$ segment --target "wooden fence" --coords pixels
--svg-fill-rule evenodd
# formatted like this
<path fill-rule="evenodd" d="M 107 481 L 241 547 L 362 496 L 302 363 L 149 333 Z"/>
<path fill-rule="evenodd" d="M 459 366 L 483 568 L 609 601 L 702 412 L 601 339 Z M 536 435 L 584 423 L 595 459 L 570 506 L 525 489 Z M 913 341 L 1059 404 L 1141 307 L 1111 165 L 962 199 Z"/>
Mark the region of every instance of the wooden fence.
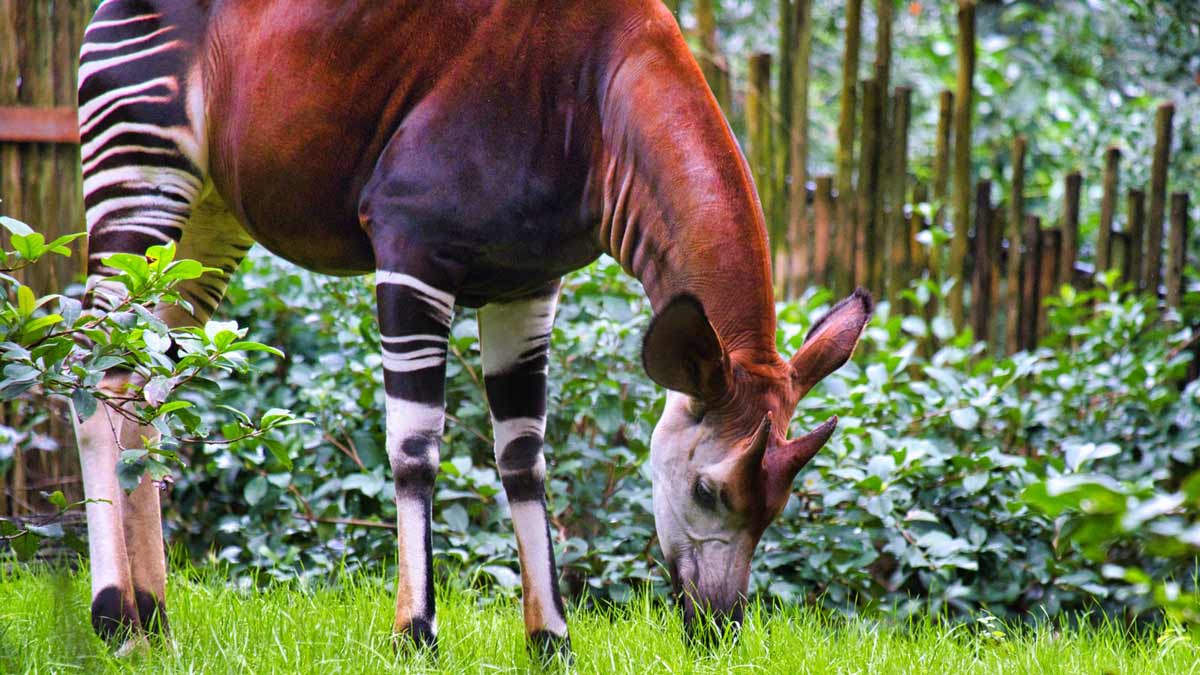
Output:
<path fill-rule="evenodd" d="M 1025 208 L 1026 138 L 1012 140 L 1012 170 L 1006 185 L 973 180 L 970 143 L 974 105 L 975 0 L 957 0 L 957 87 L 939 94 L 931 184 L 916 184 L 909 172 L 912 89 L 890 84 L 894 0 L 875 0 L 876 45 L 870 78 L 858 81 L 863 0 L 847 0 L 842 82 L 834 175 L 807 175 L 809 56 L 812 46 L 812 0 L 780 0 L 780 43 L 777 53 L 750 54 L 743 110 L 748 157 L 770 224 L 776 286 L 784 296 L 795 296 L 811 285 L 826 285 L 843 294 L 858 285 L 894 302 L 914 279 L 954 280 L 946 308 L 957 328 L 971 327 L 976 337 L 1007 353 L 1033 347 L 1046 328 L 1045 298 L 1064 284 L 1092 284 L 1096 270 L 1118 269 L 1139 291 L 1157 294 L 1169 306 L 1178 307 L 1185 287 L 1189 238 L 1189 194 L 1168 189 L 1174 106 L 1169 100 L 1158 107 L 1153 147 L 1107 149 L 1099 227 L 1094 243 L 1082 248 L 1080 232 L 1083 186 L 1083 176 L 1076 170 L 1063 175 L 1065 197 L 1059 222 L 1052 223 Z M 715 92 L 730 89 L 727 61 L 716 49 L 715 21 L 697 21 L 702 64 Z M 1152 153 L 1151 181 L 1148 186 L 1131 186 L 1126 193 L 1127 217 L 1119 224 L 1119 178 L 1122 152 Z M 917 242 L 938 240 L 920 233 L 933 228 L 948 235 L 947 245 L 930 247 Z M 711 0 L 693 0 L 697 17 L 712 13 Z M 729 115 L 736 115 L 727 92 L 717 96 Z M 996 203 L 996 192 L 1005 192 L 1007 203 Z M 1079 254 L 1084 248 L 1095 253 L 1086 261 Z"/>
<path fill-rule="evenodd" d="M 29 223 L 50 236 L 83 229 L 83 212 L 76 111 L 76 79 L 78 54 L 83 31 L 92 9 L 92 0 L 0 0 L 0 213 Z M 0 516 L 45 511 L 48 505 L 40 494 L 61 489 L 71 499 L 83 498 L 70 424 L 62 406 L 48 404 L 31 419 L 18 419 L 14 404 L 0 404 L 0 425 L 35 428 L 39 434 L 37 446 L 47 450 L 16 450 L 6 472 L 0 459 Z M 39 293 L 58 292 L 79 278 L 84 268 L 82 255 L 67 259 L 58 259 L 23 270 L 20 279 Z M 57 445 L 62 451 L 49 451 Z"/>
<path fill-rule="evenodd" d="M 891 84 L 892 1 L 876 0 L 877 33 L 870 78 L 858 81 L 863 0 L 847 0 L 837 155 L 833 174 L 808 177 L 809 59 L 812 48 L 812 0 L 780 0 L 780 45 L 777 53 L 751 55 L 744 110 L 749 158 L 769 221 L 777 286 L 783 296 L 795 296 L 811 285 L 824 284 L 844 293 L 857 284 L 894 301 L 914 278 L 955 279 L 948 309 L 959 328 L 970 325 L 978 337 L 1007 352 L 1034 346 L 1047 323 L 1042 299 L 1063 283 L 1089 283 L 1094 269 L 1116 268 L 1142 290 L 1158 293 L 1168 305 L 1178 305 L 1183 291 L 1189 230 L 1187 193 L 1168 193 L 1173 107 L 1168 101 L 1159 108 L 1154 148 L 1111 148 L 1106 152 L 1099 228 L 1092 261 L 1080 260 L 1080 222 L 1083 176 L 1066 174 L 1062 220 L 1052 224 L 1024 207 L 1027 138 L 1012 139 L 1013 169 L 1005 186 L 972 179 L 970 150 L 975 46 L 974 2 L 960 0 L 958 8 L 958 76 L 955 90 L 940 94 L 930 184 L 915 184 L 909 170 L 912 90 Z M 25 220 L 52 236 L 82 229 L 82 203 L 75 118 L 76 58 L 92 0 L 0 0 L 0 212 Z M 68 451 L 17 453 L 6 472 L 0 459 L 0 517 L 45 508 L 39 493 L 62 488 L 72 499 L 81 497 L 69 426 L 61 411 L 48 406 L 41 429 Z M 699 62 L 722 107 L 732 116 L 734 95 L 728 60 L 720 51 L 713 0 L 691 0 Z M 24 279 L 39 292 L 57 291 L 80 276 L 83 261 L 78 258 L 39 266 Z M 1154 152 L 1150 185 L 1128 187 L 1122 212 L 1119 181 L 1121 157 L 1125 152 Z M 951 233 L 948 246 L 928 247 L 917 242 L 931 229 Z M 0 406 L 0 424 L 19 426 L 12 407 Z M 997 191 L 1007 195 L 1007 202 L 997 204 Z"/>

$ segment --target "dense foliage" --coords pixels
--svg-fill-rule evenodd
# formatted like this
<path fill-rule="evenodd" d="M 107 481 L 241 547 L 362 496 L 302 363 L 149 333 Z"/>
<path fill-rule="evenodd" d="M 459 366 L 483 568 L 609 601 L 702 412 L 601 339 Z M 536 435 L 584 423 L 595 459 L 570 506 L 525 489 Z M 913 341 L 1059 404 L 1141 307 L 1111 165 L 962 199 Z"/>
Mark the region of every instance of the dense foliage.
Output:
<path fill-rule="evenodd" d="M 1110 280 L 1087 294 L 1064 288 L 1050 313 L 1057 330 L 1037 352 L 996 359 L 940 317 L 931 322 L 882 307 L 856 358 L 803 401 L 793 431 L 810 428 L 832 413 L 841 416 L 840 432 L 798 480 L 796 496 L 761 544 L 752 582 L 754 589 L 788 601 L 806 599 L 849 610 L 871 603 L 905 615 L 923 609 L 1028 614 L 1094 607 L 1141 610 L 1149 599 L 1133 569 L 1194 589 L 1197 480 L 1184 481 L 1197 464 L 1200 435 L 1200 383 L 1180 387 L 1195 332 L 1160 320 L 1144 299 L 1119 294 Z M 283 578 L 390 564 L 394 543 L 388 524 L 394 514 L 384 448 L 378 349 L 370 286 L 361 280 L 328 280 L 256 255 L 231 291 L 229 313 L 254 335 L 289 354 L 224 384 L 215 401 L 255 417 L 274 407 L 291 408 L 316 423 L 261 440 L 194 447 L 171 500 L 173 537 L 195 559 L 213 558 L 241 571 Z M 638 585 L 664 590 L 664 575 L 656 570 L 648 475 L 642 469 L 662 397 L 639 370 L 638 349 L 649 311 L 638 289 L 612 263 L 599 263 L 569 279 L 554 337 L 548 453 L 550 504 L 563 573 L 571 590 L 620 600 Z M 434 515 L 440 573 L 472 577 L 481 571 L 500 585 L 516 588 L 515 551 L 489 441 L 490 430 L 478 375 L 478 344 L 474 318 L 468 310 L 454 323 L 448 404 L 450 416 Z M 780 350 L 793 353 L 809 324 L 833 298 L 818 290 L 780 308 Z M 1079 492 L 1094 485 L 1124 496 L 1099 506 Z M 917 286 L 909 301 L 920 305 L 936 288 Z"/>

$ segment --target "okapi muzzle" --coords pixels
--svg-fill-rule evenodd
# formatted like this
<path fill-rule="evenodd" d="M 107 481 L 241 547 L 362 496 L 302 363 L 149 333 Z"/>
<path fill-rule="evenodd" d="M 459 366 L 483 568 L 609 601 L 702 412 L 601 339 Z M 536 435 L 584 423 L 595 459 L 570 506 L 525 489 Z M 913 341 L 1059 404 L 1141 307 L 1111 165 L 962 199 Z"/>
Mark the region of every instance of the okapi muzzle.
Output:
<path fill-rule="evenodd" d="M 741 623 L 754 550 L 766 528 L 786 506 L 794 478 L 827 442 L 838 423 L 834 416 L 806 435 L 785 439 L 786 423 L 776 427 L 774 420 L 788 421 L 797 403 L 816 383 L 848 361 L 873 310 L 870 296 L 859 289 L 815 323 L 798 353 L 788 362 L 777 354 L 765 363 L 725 351 L 697 301 L 686 297 L 675 300 L 654 319 L 643 346 L 647 373 L 671 392 L 651 443 L 656 528 L 671 577 L 673 589 L 690 632 L 714 637 Z"/>

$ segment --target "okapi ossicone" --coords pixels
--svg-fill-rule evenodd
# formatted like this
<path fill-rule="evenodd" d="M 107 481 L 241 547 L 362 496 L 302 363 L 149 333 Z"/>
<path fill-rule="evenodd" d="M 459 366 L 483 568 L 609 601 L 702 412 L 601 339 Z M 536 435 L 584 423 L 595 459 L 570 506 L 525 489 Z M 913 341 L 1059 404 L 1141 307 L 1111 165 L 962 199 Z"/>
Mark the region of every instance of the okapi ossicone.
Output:
<path fill-rule="evenodd" d="M 765 224 L 746 162 L 672 16 L 658 0 L 461 0 L 453 3 L 393 0 L 105 0 L 87 29 L 81 55 L 79 108 L 89 243 L 89 300 L 98 312 L 111 307 L 117 289 L 102 261 L 114 252 L 142 253 L 151 245 L 177 241 L 180 254 L 219 269 L 181 288 L 192 309 L 165 306 L 158 312 L 172 326 L 203 323 L 212 316 L 236 267 L 254 242 L 310 270 L 339 275 L 375 274 L 386 394 L 386 445 L 396 488 L 398 567 L 395 631 L 425 645 L 436 639 L 429 515 L 444 423 L 444 382 L 448 332 L 455 305 L 478 308 L 485 387 L 494 425 L 496 459 L 511 508 L 520 556 L 525 622 L 531 646 L 566 650 L 567 632 L 544 501 L 547 357 L 560 277 L 607 253 L 641 281 L 655 311 L 641 354 L 647 374 L 671 393 L 651 441 L 656 528 L 677 595 L 689 624 L 703 609 L 739 621 L 753 552 L 766 526 L 784 507 L 795 475 L 829 438 L 837 418 L 792 441 L 785 432 L 799 398 L 849 358 L 872 310 L 869 295 L 856 291 L 817 324 L 790 361 L 778 353 Z M 114 475 L 120 445 L 155 432 L 101 411 L 77 425 L 86 496 L 88 520 L 95 628 L 101 635 L 165 629 L 165 564 L 158 492 L 148 479 L 126 495 Z M 101 386 L 120 390 L 128 376 L 113 372 Z"/>

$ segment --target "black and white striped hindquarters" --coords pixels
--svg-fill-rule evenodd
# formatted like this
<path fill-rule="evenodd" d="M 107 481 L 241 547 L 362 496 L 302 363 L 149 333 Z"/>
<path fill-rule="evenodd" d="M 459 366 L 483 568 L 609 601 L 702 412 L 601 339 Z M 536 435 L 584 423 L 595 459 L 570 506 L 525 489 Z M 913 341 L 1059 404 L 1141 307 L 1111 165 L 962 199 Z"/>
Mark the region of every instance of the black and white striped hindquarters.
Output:
<path fill-rule="evenodd" d="M 86 216 L 89 239 L 88 282 L 90 304 L 105 311 L 118 304 L 122 287 L 104 280 L 112 271 L 101 262 L 115 252 L 142 254 L 149 247 L 174 241 L 180 245 L 177 257 L 193 258 L 222 271 L 185 284 L 179 290 L 193 308 L 187 320 L 203 322 L 212 316 L 233 271 L 252 242 L 216 197 L 206 179 L 207 167 L 203 90 L 196 54 L 206 21 L 194 3 L 139 0 L 105 0 L 84 34 L 79 73 L 79 113 Z"/>

